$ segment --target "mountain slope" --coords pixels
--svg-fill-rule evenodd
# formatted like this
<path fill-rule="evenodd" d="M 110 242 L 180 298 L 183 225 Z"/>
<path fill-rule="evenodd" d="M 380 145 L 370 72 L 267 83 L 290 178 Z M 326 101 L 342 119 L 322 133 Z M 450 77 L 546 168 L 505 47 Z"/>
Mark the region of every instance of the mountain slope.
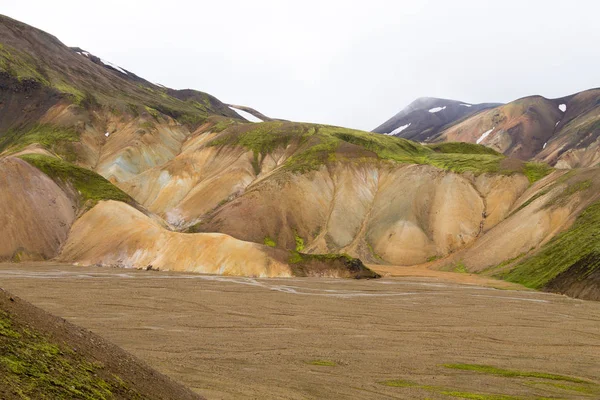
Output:
<path fill-rule="evenodd" d="M 98 58 L 77 48 L 72 49 L 64 45 L 55 37 L 37 29 L 4 16 L 0 16 L 0 35 L 1 39 L 0 58 L 0 67 L 9 77 L 16 78 L 20 81 L 34 82 L 44 90 L 57 93 L 81 105 L 105 104 L 124 109 L 130 105 L 137 106 L 149 106 L 158 105 L 159 109 L 175 118 L 187 115 L 190 119 L 200 118 L 209 114 L 217 114 L 236 118 L 236 114 L 212 96 L 194 91 L 173 91 L 151 83 L 107 62 L 103 62 Z"/>
<path fill-rule="evenodd" d="M 104 398 L 117 399 L 201 399 L 201 397 L 163 375 L 158 373 L 136 358 L 94 334 L 71 324 L 63 319 L 55 317 L 0 289 L 0 377 L 0 398 L 5 399 L 41 398 L 98 399 Z"/>
<path fill-rule="evenodd" d="M 600 89 L 591 89 L 563 99 L 566 110 L 553 133 L 545 148 L 536 155 L 536 159 L 555 165 L 559 168 L 573 168 L 597 166 L 600 161 Z"/>
<path fill-rule="evenodd" d="M 453 141 L 478 142 L 505 154 L 522 159 L 530 159 L 535 157 L 537 153 L 543 150 L 546 143 L 551 139 L 558 124 L 563 117 L 563 113 L 559 107 L 564 100 L 548 100 L 538 95 L 517 100 L 506 105 L 488 110 L 451 127 L 442 132 L 436 141 Z"/>
<path fill-rule="evenodd" d="M 434 137 L 447 126 L 461 120 L 478 113 L 483 110 L 495 107 L 500 105 L 496 103 L 472 104 L 459 101 L 435 98 L 424 97 L 416 100 L 403 109 L 398 113 L 387 121 L 373 130 L 373 132 L 396 136 L 417 141 L 426 141 Z"/>

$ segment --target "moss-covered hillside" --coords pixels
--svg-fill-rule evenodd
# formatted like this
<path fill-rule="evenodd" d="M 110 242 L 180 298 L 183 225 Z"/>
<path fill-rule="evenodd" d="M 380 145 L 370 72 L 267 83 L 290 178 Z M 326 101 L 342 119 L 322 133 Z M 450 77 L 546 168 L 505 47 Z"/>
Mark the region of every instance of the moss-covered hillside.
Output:
<path fill-rule="evenodd" d="M 508 272 L 498 275 L 503 279 L 522 284 L 528 287 L 539 289 L 551 284 L 561 273 L 567 273 L 571 268 L 576 269 L 577 280 L 583 282 L 589 277 L 600 272 L 600 201 L 587 208 L 577 219 L 572 227 L 554 238 L 548 243 L 536 254 L 517 263 L 515 267 Z M 596 280 L 590 280 L 589 284 L 595 287 L 596 293 L 600 292 L 600 282 Z M 596 295 L 599 300 L 600 296 Z"/>
<path fill-rule="evenodd" d="M 352 160 L 359 162 L 371 159 L 377 159 L 412 164 L 427 164 L 441 169 L 460 173 L 464 172 L 481 173 L 497 173 L 504 174 L 523 173 L 533 182 L 548 174 L 552 169 L 544 163 L 527 163 L 514 160 L 507 162 L 504 156 L 486 147 L 474 144 L 460 143 L 451 143 L 424 145 L 404 139 L 333 126 L 279 121 L 273 121 L 256 124 L 240 124 L 227 126 L 209 145 L 214 146 L 243 146 L 254 153 L 255 166 L 256 170 L 264 157 L 272 152 L 294 146 L 294 151 L 284 165 L 285 170 L 296 172 L 305 172 L 319 168 L 321 165 L 338 161 Z"/>
<path fill-rule="evenodd" d="M 134 203 L 133 199 L 128 195 L 101 176 L 94 172 L 84 168 L 76 166 L 58 158 L 39 154 L 27 154 L 20 157 L 43 172 L 60 185 L 68 184 L 78 193 L 83 204 L 91 206 L 102 200 L 114 200 L 129 203 Z"/>
<path fill-rule="evenodd" d="M 9 314 L 0 310 L 0 393 L 3 399 L 13 398 L 30 399 L 63 399 L 76 398 L 93 400 L 114 398 L 115 393 L 120 393 L 131 399 L 143 399 L 141 395 L 127 386 L 123 380 L 116 375 L 110 376 L 101 373 L 103 365 L 97 362 L 90 362 L 80 355 L 73 349 L 52 341 L 35 330 L 14 324 Z"/>

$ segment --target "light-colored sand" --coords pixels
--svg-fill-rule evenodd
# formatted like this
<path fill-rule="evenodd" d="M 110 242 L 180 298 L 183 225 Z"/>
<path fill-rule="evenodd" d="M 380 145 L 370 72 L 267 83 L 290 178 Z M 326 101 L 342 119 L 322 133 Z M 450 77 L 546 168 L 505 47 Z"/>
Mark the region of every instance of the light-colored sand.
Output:
<path fill-rule="evenodd" d="M 401 277 L 405 278 L 409 277 L 416 278 L 429 278 L 436 281 L 443 282 L 448 282 L 469 285 L 476 285 L 500 289 L 527 290 L 529 289 L 517 284 L 470 273 L 459 273 L 442 271 L 430 268 L 427 264 L 412 266 L 393 266 L 389 265 L 367 264 L 369 268 L 386 278 L 397 278 Z"/>
<path fill-rule="evenodd" d="M 494 376 L 445 368 L 443 363 L 464 363 L 483 364 L 504 368 L 568 375 L 600 383 L 600 303 L 582 301 L 545 293 L 493 289 L 444 281 L 439 278 L 391 278 L 367 281 L 320 279 L 258 279 L 130 270 L 52 265 L 5 264 L 0 266 L 1 286 L 49 311 L 96 332 L 145 360 L 152 366 L 212 399 L 425 399 L 452 399 L 438 391 L 412 387 L 387 387 L 377 382 L 393 379 L 404 379 L 418 384 L 466 392 L 575 399 L 594 398 L 583 393 L 558 388 L 550 384 L 574 385 L 568 382 Z M 332 367 L 310 365 L 313 360 L 329 360 L 337 364 Z"/>

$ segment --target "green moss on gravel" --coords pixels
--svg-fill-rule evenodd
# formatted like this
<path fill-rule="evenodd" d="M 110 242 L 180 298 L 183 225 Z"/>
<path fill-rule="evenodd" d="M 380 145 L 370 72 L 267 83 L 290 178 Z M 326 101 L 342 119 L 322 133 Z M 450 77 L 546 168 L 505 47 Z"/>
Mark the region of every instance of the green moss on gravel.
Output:
<path fill-rule="evenodd" d="M 447 396 L 459 398 L 463 399 L 478 400 L 523 400 L 524 398 L 519 396 L 515 396 L 498 394 L 486 394 L 467 392 L 463 391 L 449 390 L 440 390 L 439 393 Z"/>
<path fill-rule="evenodd" d="M 590 383 L 590 382 L 574 377 L 541 372 L 504 369 L 486 365 L 457 363 L 459 364 L 444 364 L 444 367 L 450 369 L 455 369 L 476 372 L 491 375 L 513 378 L 535 378 L 570 382 L 577 383 Z"/>
<path fill-rule="evenodd" d="M 58 158 L 44 155 L 34 154 L 21 155 L 20 157 L 47 175 L 59 184 L 69 183 L 78 192 L 84 204 L 88 202 L 93 205 L 102 200 L 114 200 L 129 203 L 133 203 L 132 198 L 100 175 L 94 172 L 84 168 L 76 166 Z"/>
<path fill-rule="evenodd" d="M 545 386 L 562 390 L 566 391 L 573 392 L 581 393 L 589 395 L 596 395 L 600 394 L 600 388 L 598 385 L 590 384 L 565 384 L 557 382 L 529 381 L 531 382 L 523 382 L 527 385 L 532 386 Z"/>
<path fill-rule="evenodd" d="M 114 392 L 126 391 L 131 398 L 142 398 L 139 394 L 126 386 L 121 378 L 105 379 L 100 377 L 99 372 L 104 368 L 100 364 L 87 361 L 72 350 L 50 340 L 46 337 L 30 329 L 15 326 L 7 313 L 0 311 L 0 382 L 3 392 L 24 399 L 110 399 L 114 398 Z"/>
<path fill-rule="evenodd" d="M 391 387 L 421 387 L 421 385 L 405 380 L 399 379 L 395 379 L 397 380 L 389 380 L 380 382 L 380 384 Z"/>
<path fill-rule="evenodd" d="M 586 381 L 575 377 L 539 372 L 511 370 L 490 366 L 474 364 L 443 364 L 444 368 L 466 371 L 495 376 L 525 380 L 523 383 L 529 385 L 546 385 L 552 388 L 587 394 L 597 394 L 600 386 L 593 382 Z M 379 383 L 388 387 L 401 388 L 412 388 L 419 389 L 447 396 L 465 399 L 482 400 L 519 400 L 532 399 L 555 398 L 554 393 L 549 393 L 547 397 L 541 397 L 517 396 L 505 394 L 487 393 L 479 393 L 468 391 L 463 389 L 451 388 L 440 386 L 424 385 L 402 379 L 381 381 Z"/>
<path fill-rule="evenodd" d="M 398 388 L 415 388 L 452 397 L 467 399 L 482 400 L 522 400 L 525 398 L 499 394 L 477 393 L 469 392 L 462 390 L 456 390 L 437 386 L 427 385 L 423 385 L 409 381 L 400 379 L 390 380 L 379 382 L 381 384 L 389 387 Z"/>

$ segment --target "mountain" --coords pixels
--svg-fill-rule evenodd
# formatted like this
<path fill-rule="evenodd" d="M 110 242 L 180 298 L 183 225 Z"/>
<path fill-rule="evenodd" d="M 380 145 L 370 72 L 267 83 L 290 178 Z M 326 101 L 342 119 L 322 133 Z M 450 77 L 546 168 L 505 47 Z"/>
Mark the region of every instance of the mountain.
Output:
<path fill-rule="evenodd" d="M 508 156 L 524 160 L 533 160 L 542 161 L 561 168 L 570 168 L 596 166 L 600 161 L 599 145 L 600 127 L 600 89 L 593 89 L 556 99 L 547 99 L 541 96 L 532 96 L 519 99 L 504 105 L 487 104 L 473 107 L 473 112 L 461 114 L 455 112 L 463 103 L 433 99 L 418 99 L 374 132 L 385 133 L 392 128 L 396 129 L 396 136 L 426 142 L 457 142 L 480 143 Z M 429 109 L 426 114 L 425 109 L 433 106 L 437 107 Z M 430 111 L 432 116 L 426 115 Z"/>
<path fill-rule="evenodd" d="M 412 140 L 424 142 L 435 136 L 447 126 L 470 116 L 474 115 L 483 110 L 495 107 L 501 105 L 496 103 L 472 104 L 459 101 L 435 98 L 423 97 L 417 99 L 381 125 L 373 130 L 372 132 L 401 137 Z"/>
<path fill-rule="evenodd" d="M 552 101 L 537 97 L 502 105 L 473 105 L 447 100 L 421 99 L 399 118 L 400 122 L 428 126 L 427 143 L 333 126 L 270 119 L 247 106 L 226 105 L 210 95 L 192 90 L 179 91 L 155 85 L 80 48 L 68 48 L 50 35 L 5 17 L 1 21 L 0 157 L 0 259 L 17 261 L 54 259 L 71 263 L 250 276 L 281 277 L 293 276 L 378 277 L 361 260 L 372 264 L 407 265 L 426 264 L 432 268 L 470 271 L 518 282 L 534 288 L 560 291 L 591 299 L 600 293 L 595 261 L 600 248 L 594 229 L 600 192 L 598 168 L 553 169 L 546 163 L 566 162 L 566 153 L 550 153 L 560 141 L 571 141 L 578 131 L 586 139 L 573 146 L 569 162 L 587 163 L 594 158 L 594 131 L 577 129 L 595 122 L 594 91 Z M 560 117 L 565 136 L 539 136 Z M 508 133 L 492 131 L 482 138 L 490 122 Z M 537 151 L 541 140 L 548 139 L 547 153 Z M 398 135 L 421 135 L 409 126 Z M 249 122 L 243 112 L 265 122 Z"/>
<path fill-rule="evenodd" d="M 4 240 L 0 248 L 0 259 L 16 260 L 61 258 L 70 261 L 85 260 L 90 263 L 243 275 L 282 276 L 319 274 L 337 276 L 376 276 L 359 262 L 346 257 L 336 256 L 321 260 L 294 254 L 294 264 L 289 253 L 260 244 L 246 243 L 224 235 L 214 234 L 190 235 L 171 231 L 166 223 L 117 187 L 147 170 L 172 160 L 199 136 L 206 140 L 208 130 L 223 129 L 231 124 L 248 123 L 236 111 L 208 94 L 192 90 L 174 90 L 153 84 L 80 48 L 69 48 L 49 34 L 6 17 L 0 17 L 0 187 L 3 200 L 0 213 Z M 107 230 L 105 236 L 76 236 L 73 232 L 98 229 L 103 224 L 109 225 L 110 218 L 125 231 L 120 237 Z M 135 244 L 140 236 L 153 244 L 141 253 Z M 198 263 L 198 250 L 204 247 L 202 263 Z M 90 258 L 89 248 L 95 249 L 94 258 Z M 172 255 L 184 256 L 173 260 Z"/>

